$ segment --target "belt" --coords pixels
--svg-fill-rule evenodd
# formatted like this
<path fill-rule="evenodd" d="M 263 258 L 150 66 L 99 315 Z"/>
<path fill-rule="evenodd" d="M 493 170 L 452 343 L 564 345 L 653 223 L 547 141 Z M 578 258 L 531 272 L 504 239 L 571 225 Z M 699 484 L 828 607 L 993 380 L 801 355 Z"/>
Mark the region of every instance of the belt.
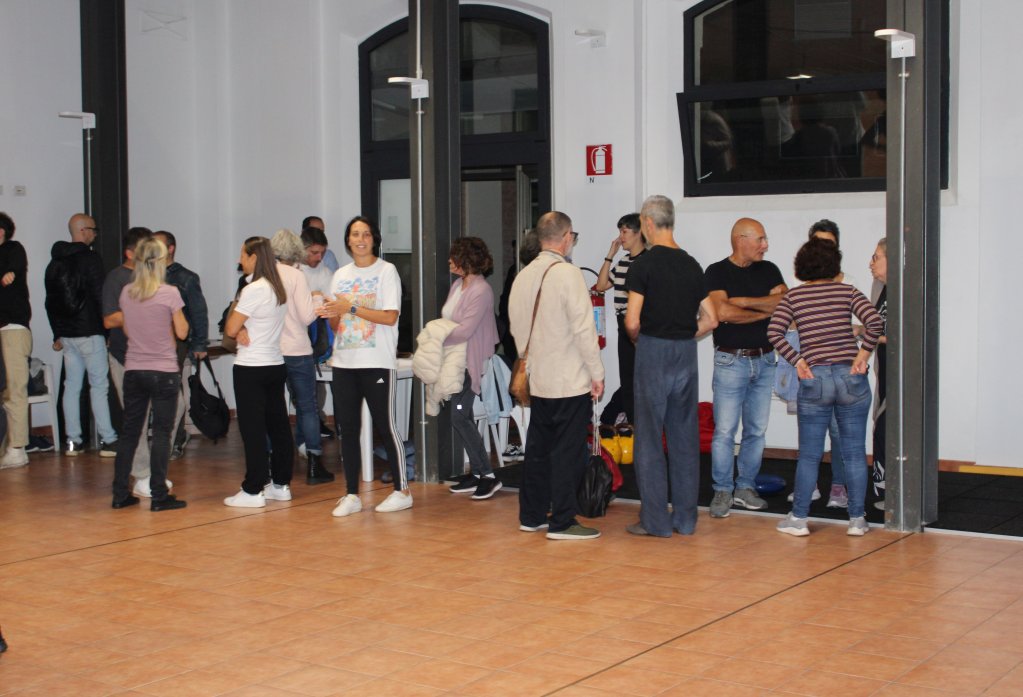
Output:
<path fill-rule="evenodd" d="M 759 357 L 773 352 L 773 349 L 753 348 L 755 349 L 741 348 L 716 347 L 716 351 L 724 352 L 730 354 L 740 357 Z"/>

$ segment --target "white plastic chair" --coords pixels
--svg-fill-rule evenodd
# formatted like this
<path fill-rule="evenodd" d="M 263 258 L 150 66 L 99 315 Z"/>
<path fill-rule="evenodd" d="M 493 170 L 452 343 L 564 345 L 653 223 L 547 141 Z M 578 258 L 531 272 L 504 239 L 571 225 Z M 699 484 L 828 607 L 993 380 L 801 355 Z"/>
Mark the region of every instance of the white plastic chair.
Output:
<path fill-rule="evenodd" d="M 27 400 L 29 405 L 43 403 L 47 403 L 48 407 L 52 433 L 52 440 L 57 450 L 60 451 L 60 444 L 58 434 L 58 410 L 57 406 L 58 392 L 54 384 L 52 368 L 49 364 L 43 364 L 43 369 L 44 382 L 47 390 L 45 394 L 39 395 L 30 395 Z M 31 405 L 28 412 L 31 416 Z"/>

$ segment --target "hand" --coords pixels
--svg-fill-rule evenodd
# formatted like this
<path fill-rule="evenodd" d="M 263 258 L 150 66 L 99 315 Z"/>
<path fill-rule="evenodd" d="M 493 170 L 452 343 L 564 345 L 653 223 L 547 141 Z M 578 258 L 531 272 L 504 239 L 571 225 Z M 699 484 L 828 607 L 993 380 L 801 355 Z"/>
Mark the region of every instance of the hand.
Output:
<path fill-rule="evenodd" d="M 591 396 L 594 401 L 598 401 L 602 397 L 604 390 L 604 380 L 591 380 Z"/>
<path fill-rule="evenodd" d="M 868 362 L 870 353 L 860 348 L 850 370 L 850 374 L 857 375 L 866 375 L 868 371 Z"/>
<path fill-rule="evenodd" d="M 53 342 L 52 347 L 53 351 L 62 351 L 62 342 L 58 339 Z"/>
<path fill-rule="evenodd" d="M 620 237 L 615 237 L 607 254 L 606 253 L 606 257 L 614 257 L 616 253 L 620 250 L 622 245 Z"/>
<path fill-rule="evenodd" d="M 330 318 L 342 317 L 349 313 L 352 303 L 347 299 L 343 297 L 338 298 L 324 302 L 322 306 L 316 308 L 317 315 L 321 317 Z"/>
<path fill-rule="evenodd" d="M 2 276 L 0 279 L 0 285 L 5 287 L 11 285 L 15 279 L 15 275 L 13 271 L 10 271 Z"/>
<path fill-rule="evenodd" d="M 803 359 L 799 359 L 795 365 L 799 379 L 813 379 L 814 376 L 807 362 Z"/>
<path fill-rule="evenodd" d="M 247 329 L 243 327 L 236 336 L 236 341 L 238 345 L 245 346 L 250 346 L 250 338 L 248 334 Z"/>

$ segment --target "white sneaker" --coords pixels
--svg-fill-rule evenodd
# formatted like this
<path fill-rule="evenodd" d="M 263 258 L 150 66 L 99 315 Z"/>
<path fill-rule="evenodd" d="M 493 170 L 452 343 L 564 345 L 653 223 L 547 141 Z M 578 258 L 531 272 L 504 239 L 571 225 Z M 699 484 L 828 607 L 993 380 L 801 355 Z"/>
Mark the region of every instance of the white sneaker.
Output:
<path fill-rule="evenodd" d="M 359 496 L 352 494 L 348 494 L 341 498 L 332 513 L 332 517 L 345 517 L 362 511 L 362 504 Z"/>
<path fill-rule="evenodd" d="M 224 504 L 231 507 L 254 508 L 261 508 L 266 506 L 266 499 L 262 493 L 253 495 L 248 493 L 241 489 L 238 493 L 233 496 L 224 499 Z"/>
<path fill-rule="evenodd" d="M 302 445 L 298 446 L 297 450 L 299 455 L 302 457 L 307 457 L 307 453 L 305 444 L 303 443 Z"/>
<path fill-rule="evenodd" d="M 147 498 L 151 498 L 152 494 L 151 495 L 150 477 L 136 479 L 133 489 L 134 495 Z M 172 488 L 173 484 L 171 480 L 167 479 L 165 480 L 168 493 Z"/>
<path fill-rule="evenodd" d="M 378 512 L 395 512 L 411 508 L 413 504 L 413 499 L 411 494 L 405 494 L 399 491 L 394 491 L 374 509 Z"/>
<path fill-rule="evenodd" d="M 263 491 L 263 495 L 267 500 L 286 501 L 292 500 L 292 493 L 289 485 L 278 485 L 271 482 L 264 487 Z"/>
<path fill-rule="evenodd" d="M 0 460 L 0 469 L 21 467 L 29 464 L 29 458 L 27 453 L 23 447 L 17 448 L 8 448 L 7 451 Z"/>
<path fill-rule="evenodd" d="M 812 494 L 811 499 L 812 501 L 816 501 L 820 499 L 821 495 L 819 489 L 815 487 Z M 787 496 L 787 501 L 791 503 L 794 499 L 794 491 Z"/>

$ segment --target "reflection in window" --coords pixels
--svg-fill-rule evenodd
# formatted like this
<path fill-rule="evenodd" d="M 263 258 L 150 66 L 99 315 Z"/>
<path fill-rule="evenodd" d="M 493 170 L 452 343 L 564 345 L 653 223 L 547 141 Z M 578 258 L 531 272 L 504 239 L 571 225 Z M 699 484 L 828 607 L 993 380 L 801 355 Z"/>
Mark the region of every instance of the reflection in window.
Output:
<path fill-rule="evenodd" d="M 498 22 L 478 19 L 461 21 L 461 132 L 465 135 L 472 135 L 534 131 L 538 129 L 538 50 L 536 38 L 533 34 Z"/>
<path fill-rule="evenodd" d="M 402 85 L 390 85 L 387 78 L 407 75 L 409 70 L 408 33 L 404 32 L 383 43 L 370 53 L 371 138 L 375 141 L 397 140 L 409 138 L 409 117 L 410 103 L 408 87 Z"/>
<path fill-rule="evenodd" d="M 842 93 L 806 94 L 729 99 L 692 103 L 691 108 L 698 183 L 883 177 L 885 173 L 885 105 L 883 89 Z"/>

